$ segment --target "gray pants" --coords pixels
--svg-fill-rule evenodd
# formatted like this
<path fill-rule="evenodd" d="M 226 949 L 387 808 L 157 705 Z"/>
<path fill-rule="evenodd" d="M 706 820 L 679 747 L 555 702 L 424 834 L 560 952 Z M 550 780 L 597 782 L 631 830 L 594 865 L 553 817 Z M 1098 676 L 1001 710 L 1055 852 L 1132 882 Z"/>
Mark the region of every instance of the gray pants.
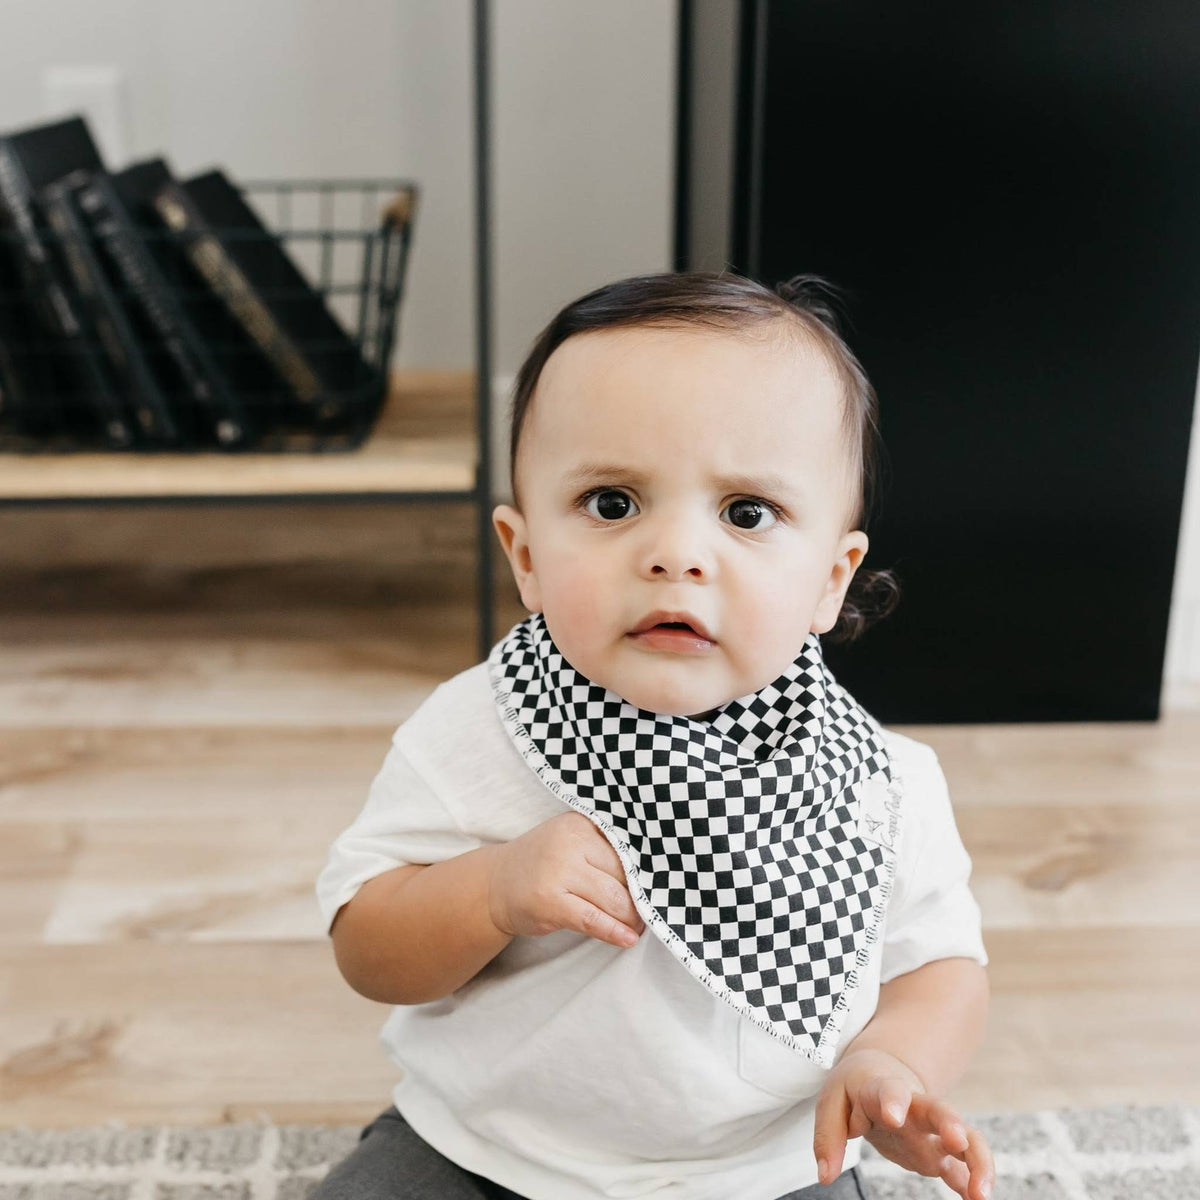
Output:
<path fill-rule="evenodd" d="M 359 1144 L 346 1158 L 334 1165 L 307 1200 L 525 1200 L 518 1193 L 462 1168 L 422 1140 L 392 1104 L 361 1131 Z M 818 1184 L 789 1192 L 777 1200 L 870 1200 L 856 1169 L 852 1167 L 827 1186 Z"/>

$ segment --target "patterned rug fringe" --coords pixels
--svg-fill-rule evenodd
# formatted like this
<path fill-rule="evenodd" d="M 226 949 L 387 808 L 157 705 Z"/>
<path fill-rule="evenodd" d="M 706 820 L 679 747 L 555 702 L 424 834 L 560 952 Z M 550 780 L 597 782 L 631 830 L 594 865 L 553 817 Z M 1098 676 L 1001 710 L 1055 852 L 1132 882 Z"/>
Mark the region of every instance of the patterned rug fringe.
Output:
<path fill-rule="evenodd" d="M 264 1113 L 256 1120 L 207 1127 L 142 1125 L 129 1127 L 116 1118 L 98 1126 L 61 1130 L 30 1129 L 23 1126 L 0 1129 L 0 1200 L 153 1200 L 186 1195 L 189 1200 L 305 1200 L 330 1167 L 350 1153 L 358 1141 L 361 1125 L 275 1125 Z M 997 1181 L 993 1200 L 1200 1200 L 1200 1107 L 1113 1105 L 1092 1109 L 1072 1108 L 1021 1113 L 961 1113 L 986 1136 L 997 1161 Z M 942 1200 L 954 1194 L 940 1182 L 906 1172 L 863 1143 L 860 1169 L 874 1200 Z"/>

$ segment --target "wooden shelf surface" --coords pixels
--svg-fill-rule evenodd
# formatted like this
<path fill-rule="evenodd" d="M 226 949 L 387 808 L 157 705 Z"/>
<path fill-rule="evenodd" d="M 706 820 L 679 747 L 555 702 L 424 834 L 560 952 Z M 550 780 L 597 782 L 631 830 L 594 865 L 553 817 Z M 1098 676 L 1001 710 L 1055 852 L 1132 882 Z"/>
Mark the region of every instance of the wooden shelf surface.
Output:
<path fill-rule="evenodd" d="M 398 372 L 389 398 L 375 430 L 361 448 L 349 452 L 252 454 L 192 453 L 0 453 L 0 502 L 242 496 L 359 495 L 471 491 L 475 484 L 476 441 L 470 402 L 474 375 L 468 372 Z"/>

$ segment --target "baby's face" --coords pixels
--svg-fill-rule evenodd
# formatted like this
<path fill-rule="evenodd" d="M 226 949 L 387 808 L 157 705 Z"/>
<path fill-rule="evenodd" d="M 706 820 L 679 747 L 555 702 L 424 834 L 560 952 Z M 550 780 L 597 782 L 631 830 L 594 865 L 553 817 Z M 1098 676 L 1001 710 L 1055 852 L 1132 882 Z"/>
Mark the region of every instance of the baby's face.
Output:
<path fill-rule="evenodd" d="M 841 428 L 841 396 L 835 373 L 817 349 L 774 333 L 736 334 L 702 329 L 633 327 L 589 332 L 569 338 L 547 359 L 522 431 L 516 468 L 524 512 L 499 504 L 492 516 L 527 609 L 543 612 L 550 636 L 574 669 L 637 706 L 658 713 L 699 717 L 774 680 L 799 655 L 808 632 L 832 629 L 851 578 L 868 546 L 864 532 L 846 529 L 855 475 Z M 659 609 L 689 613 L 709 631 L 712 641 L 633 636 L 632 629 Z"/>

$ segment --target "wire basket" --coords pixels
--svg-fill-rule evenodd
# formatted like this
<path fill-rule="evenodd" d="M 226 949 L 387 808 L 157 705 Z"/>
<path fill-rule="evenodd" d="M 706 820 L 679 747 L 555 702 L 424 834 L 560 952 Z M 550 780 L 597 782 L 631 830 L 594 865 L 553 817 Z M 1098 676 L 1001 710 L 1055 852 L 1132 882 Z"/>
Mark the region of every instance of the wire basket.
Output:
<path fill-rule="evenodd" d="M 180 350 L 156 323 L 150 288 L 134 285 L 103 236 L 83 222 L 72 227 L 60 211 L 38 204 L 36 233 L 69 311 L 27 273 L 28 242 L 11 226 L 0 227 L 0 451 L 31 453 L 93 452 L 99 449 L 148 453 L 212 451 L 319 452 L 357 449 L 370 434 L 386 399 L 418 190 L 412 181 L 392 179 L 247 181 L 233 185 L 263 226 L 261 231 L 216 228 L 211 232 L 232 251 L 238 243 L 271 243 L 285 253 L 272 255 L 284 269 L 258 279 L 241 306 L 224 279 L 203 275 L 175 230 L 138 223 L 135 239 L 150 256 L 152 275 L 170 310 L 186 314 L 210 376 L 215 375 L 238 418 L 231 422 L 197 400 L 199 383 L 187 378 Z M 323 332 L 292 338 L 296 359 L 314 363 L 337 349 L 343 366 L 335 403 L 309 404 L 264 336 L 252 310 L 303 302 L 312 310 L 314 292 L 334 322 Z M 163 437 L 163 422 L 135 398 L 144 394 L 135 384 L 154 393 L 173 436 Z"/>

